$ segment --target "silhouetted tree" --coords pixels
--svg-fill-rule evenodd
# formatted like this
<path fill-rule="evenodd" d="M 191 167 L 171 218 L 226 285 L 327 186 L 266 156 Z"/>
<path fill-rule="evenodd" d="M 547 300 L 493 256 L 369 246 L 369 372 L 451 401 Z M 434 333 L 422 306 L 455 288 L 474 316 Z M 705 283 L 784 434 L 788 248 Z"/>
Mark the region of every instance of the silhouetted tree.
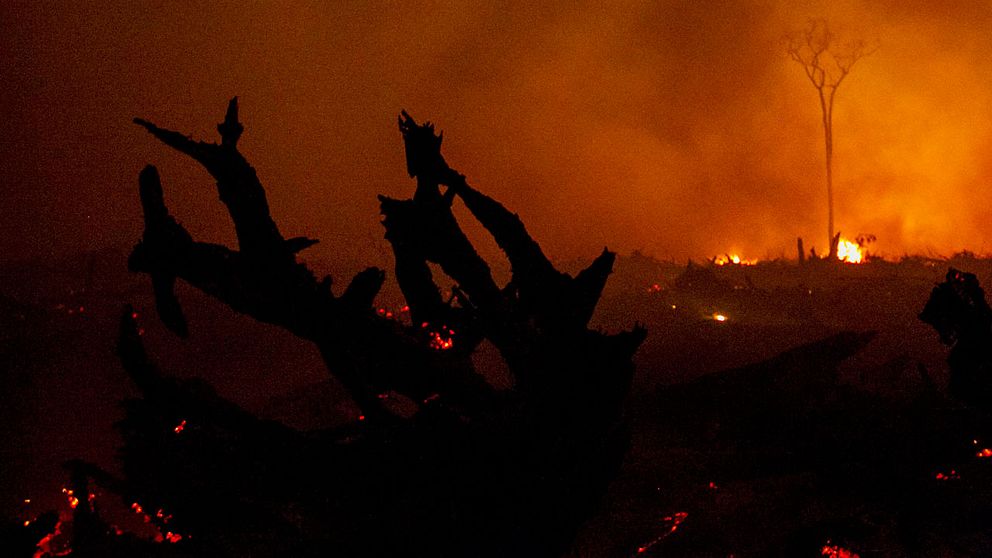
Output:
<path fill-rule="evenodd" d="M 803 31 L 788 38 L 787 51 L 791 59 L 801 65 L 805 73 L 817 92 L 821 113 L 825 144 L 828 217 L 828 242 L 831 249 L 829 256 L 832 260 L 836 255 L 834 224 L 832 161 L 833 157 L 833 124 L 832 120 L 836 91 L 847 76 L 856 62 L 872 52 L 864 40 L 858 40 L 839 44 L 824 19 L 811 19 Z"/>
<path fill-rule="evenodd" d="M 632 356 L 646 335 L 642 327 L 611 335 L 587 327 L 615 259 L 606 249 L 576 277 L 557 271 L 514 213 L 471 186 L 440 154 L 441 136 L 403 112 L 399 120 L 410 175 L 418 182 L 412 199 L 380 198 L 386 236 L 395 254 L 396 277 L 414 319 L 410 325 L 378 315 L 372 305 L 386 274 L 373 267 L 357 274 L 340 294 L 333 293 L 331 277 L 318 280 L 294 255 L 316 240 L 284 237 L 270 216 L 263 187 L 236 145 L 243 130 L 235 97 L 219 127 L 221 144 L 201 142 L 136 118 L 153 136 L 202 164 L 214 178 L 234 223 L 240 250 L 197 241 L 168 213 L 157 169 L 148 165 L 138 178 L 146 230 L 129 259 L 130 269 L 151 276 L 160 318 L 178 336 L 191 334 L 173 287 L 177 278 L 253 318 L 282 327 L 317 345 L 329 371 L 339 379 L 362 410 L 358 421 L 339 429 L 307 433 L 259 419 L 217 395 L 201 380 L 178 381 L 160 372 L 143 349 L 135 314 L 127 307 L 122 317 L 118 355 L 143 397 L 126 403 L 121 455 L 125 477 L 119 480 L 85 463 L 76 469 L 138 506 L 162 511 L 182 553 L 219 555 L 466 556 L 557 556 L 566 548 L 619 467 L 626 445 L 622 406 L 633 374 Z M 512 265 L 511 282 L 500 288 L 451 213 L 458 199 L 493 237 Z M 497 391 L 476 372 L 470 355 L 484 339 L 497 347 L 516 383 L 509 391 Z M 427 263 L 435 263 L 457 282 L 450 301 L 443 297 Z M 384 402 L 386 393 L 408 398 L 417 409 L 411 416 L 394 413 Z"/>
<path fill-rule="evenodd" d="M 951 268 L 947 273 L 944 282 L 935 286 L 919 318 L 937 331 L 942 342 L 951 348 L 948 358 L 950 373 L 948 388 L 953 396 L 977 408 L 987 411 L 992 410 L 992 309 L 986 300 L 984 291 L 974 274 Z"/>

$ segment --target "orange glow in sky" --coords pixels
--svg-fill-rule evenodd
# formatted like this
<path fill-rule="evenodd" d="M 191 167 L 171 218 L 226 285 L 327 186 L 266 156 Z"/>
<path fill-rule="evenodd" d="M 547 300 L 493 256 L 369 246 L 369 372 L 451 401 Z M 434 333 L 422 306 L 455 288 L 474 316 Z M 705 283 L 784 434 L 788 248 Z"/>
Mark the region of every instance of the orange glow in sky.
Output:
<path fill-rule="evenodd" d="M 783 50 L 782 37 L 812 17 L 826 17 L 839 37 L 867 38 L 879 48 L 857 64 L 837 94 L 834 121 L 836 229 L 845 235 L 876 234 L 873 254 L 992 252 L 986 240 L 992 213 L 992 73 L 985 71 L 992 46 L 992 6 L 985 2 L 855 1 L 650 2 L 631 0 L 607 8 L 596 2 L 494 4 L 457 2 L 344 4 L 250 3 L 237 8 L 214 2 L 125 9 L 127 3 L 7 3 L 0 10 L 5 140 L 0 145 L 6 183 L 0 253 L 11 259 L 133 244 L 141 225 L 135 189 L 137 170 L 150 161 L 160 166 L 169 206 L 198 239 L 231 243 L 232 229 L 207 174 L 130 124 L 134 115 L 211 141 L 228 98 L 239 94 L 247 130 L 240 145 L 266 185 L 274 216 L 287 236 L 308 235 L 323 241 L 305 254 L 342 271 L 392 263 L 377 217 L 376 193 L 402 197 L 412 192 L 394 119 L 401 107 L 445 130 L 445 157 L 477 186 L 517 211 L 551 258 L 562 260 L 596 253 L 602 246 L 679 259 L 709 257 L 731 246 L 756 259 L 794 255 L 795 237 L 827 253 L 823 139 L 815 90 Z"/>

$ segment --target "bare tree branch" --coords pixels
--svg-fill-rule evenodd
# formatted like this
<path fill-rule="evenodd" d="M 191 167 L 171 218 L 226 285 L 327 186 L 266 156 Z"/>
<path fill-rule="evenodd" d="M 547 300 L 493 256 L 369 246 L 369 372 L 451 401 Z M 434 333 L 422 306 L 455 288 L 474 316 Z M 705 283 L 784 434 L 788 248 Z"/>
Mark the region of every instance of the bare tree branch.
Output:
<path fill-rule="evenodd" d="M 786 39 L 786 51 L 788 56 L 802 67 L 805 74 L 817 91 L 821 112 L 824 134 L 826 159 L 828 221 L 828 241 L 832 246 L 834 235 L 833 182 L 832 162 L 833 154 L 833 134 L 832 119 L 835 95 L 837 90 L 858 60 L 874 52 L 874 48 L 869 49 L 864 41 L 860 40 L 838 45 L 826 21 L 822 19 L 810 19 L 800 36 L 792 35 Z M 836 255 L 832 249 L 828 257 L 833 259 Z"/>

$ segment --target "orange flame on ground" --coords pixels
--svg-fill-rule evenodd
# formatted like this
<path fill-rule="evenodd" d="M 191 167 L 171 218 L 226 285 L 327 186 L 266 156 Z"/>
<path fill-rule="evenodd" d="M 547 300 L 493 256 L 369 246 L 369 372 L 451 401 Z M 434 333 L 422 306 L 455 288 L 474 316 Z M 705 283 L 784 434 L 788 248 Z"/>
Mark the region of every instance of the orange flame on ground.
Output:
<path fill-rule="evenodd" d="M 842 238 L 839 241 L 837 248 L 837 259 L 843 262 L 857 264 L 863 262 L 865 254 L 862 248 L 858 243 Z"/>
<path fill-rule="evenodd" d="M 713 264 L 720 266 L 728 265 L 728 264 L 748 266 L 754 265 L 759 261 L 756 259 L 745 259 L 734 253 L 717 256 L 713 259 Z"/>

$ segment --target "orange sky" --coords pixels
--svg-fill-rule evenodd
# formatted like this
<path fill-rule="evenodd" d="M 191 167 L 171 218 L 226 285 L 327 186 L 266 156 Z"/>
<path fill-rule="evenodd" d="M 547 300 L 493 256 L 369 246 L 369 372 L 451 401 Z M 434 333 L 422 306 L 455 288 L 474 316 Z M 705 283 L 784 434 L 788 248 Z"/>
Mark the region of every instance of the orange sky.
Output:
<path fill-rule="evenodd" d="M 371 263 L 391 268 L 391 257 L 378 223 L 376 193 L 405 197 L 412 192 L 394 119 L 400 107 L 443 128 L 447 160 L 479 187 L 519 213 L 549 254 L 558 260 L 593 256 L 605 245 L 624 254 L 638 248 L 660 258 L 696 259 L 733 249 L 751 257 L 793 255 L 796 235 L 823 249 L 826 225 L 822 133 L 814 90 L 798 67 L 785 56 L 780 38 L 812 16 L 825 16 L 839 35 L 870 39 L 880 48 L 859 63 L 837 94 L 835 118 L 836 227 L 848 234 L 873 233 L 883 255 L 992 250 L 992 32 L 992 5 L 982 1 L 794 2 L 705 2 L 683 1 L 571 2 L 489 2 L 245 3 L 205 2 L 183 8 L 156 2 L 138 9 L 130 1 L 96 6 L 6 1 L 0 8 L 0 116 L 0 169 L 4 182 L 1 261 L 133 243 L 141 233 L 136 174 L 149 161 L 160 167 L 172 212 L 201 240 L 231 242 L 232 228 L 207 174 L 129 123 L 134 115 L 211 140 L 228 98 L 239 94 L 247 130 L 240 145 L 266 184 L 274 216 L 287 236 L 314 235 L 323 241 L 305 254 L 343 272 Z"/>

